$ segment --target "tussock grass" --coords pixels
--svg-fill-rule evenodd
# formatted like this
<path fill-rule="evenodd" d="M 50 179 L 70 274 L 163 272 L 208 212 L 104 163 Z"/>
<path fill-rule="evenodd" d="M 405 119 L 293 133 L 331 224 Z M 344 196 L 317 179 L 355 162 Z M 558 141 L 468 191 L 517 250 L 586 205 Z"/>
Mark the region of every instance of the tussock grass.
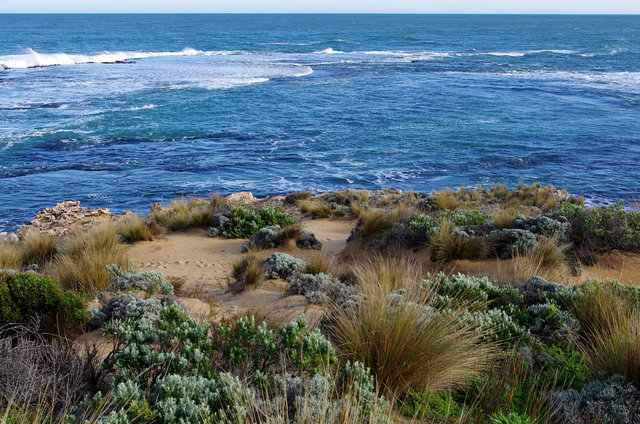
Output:
<path fill-rule="evenodd" d="M 0 269 L 20 269 L 23 265 L 22 259 L 22 255 L 17 243 L 0 243 Z"/>
<path fill-rule="evenodd" d="M 306 263 L 305 267 L 303 269 L 302 273 L 315 274 L 323 273 L 328 274 L 335 274 L 335 270 L 336 266 L 334 258 L 325 252 L 319 251 L 314 251 L 306 254 L 304 258 Z"/>
<path fill-rule="evenodd" d="M 372 369 L 382 390 L 388 394 L 400 394 L 409 389 L 450 389 L 464 387 L 473 378 L 481 375 L 488 364 L 494 346 L 482 342 L 482 333 L 475 327 L 461 322 L 461 311 L 433 314 L 426 313 L 425 307 L 429 305 L 431 290 L 419 287 L 416 281 L 411 282 L 399 275 L 395 279 L 383 274 L 378 281 L 375 277 L 380 266 L 372 259 L 369 270 L 361 268 L 356 272 L 363 296 L 357 307 L 336 309 L 333 314 L 333 323 L 330 330 L 340 354 L 346 359 L 360 361 Z M 404 289 L 403 300 L 391 301 L 389 295 L 397 293 L 397 289 Z M 388 270 L 389 261 L 383 268 Z M 398 271 L 403 274 L 411 271 Z"/>
<path fill-rule="evenodd" d="M 326 202 L 322 200 L 316 199 L 305 199 L 299 201 L 298 205 L 300 209 L 303 214 L 310 214 L 314 218 L 327 218 L 331 216 L 332 210 L 331 205 Z"/>
<path fill-rule="evenodd" d="M 366 291 L 368 287 L 375 287 L 379 286 L 384 288 L 390 292 L 419 284 L 425 278 L 427 271 L 416 259 L 405 256 L 386 256 L 379 253 L 363 258 L 351 265 L 349 274 L 352 275 L 353 282 Z"/>
<path fill-rule="evenodd" d="M 513 276 L 514 280 L 523 282 L 534 276 L 539 276 L 546 279 L 557 280 L 562 279 L 566 269 L 567 258 L 566 253 L 570 246 L 565 244 L 560 244 L 557 236 L 551 237 L 541 237 L 538 242 L 521 256 L 514 257 Z"/>
<path fill-rule="evenodd" d="M 278 239 L 277 241 L 279 245 L 286 244 L 299 239 L 303 236 L 302 229 L 302 223 L 298 222 L 294 222 L 294 223 L 283 226 L 280 231 L 278 235 Z"/>
<path fill-rule="evenodd" d="M 309 191 L 298 191 L 300 192 L 296 192 L 288 194 L 285 198 L 285 203 L 292 204 L 296 204 L 302 201 L 309 200 L 313 194 Z"/>
<path fill-rule="evenodd" d="M 454 210 L 460 207 L 462 203 L 451 189 L 446 189 L 446 190 L 438 192 L 433 191 L 432 195 L 435 200 L 437 205 L 440 210 Z"/>
<path fill-rule="evenodd" d="M 35 264 L 42 265 L 51 260 L 56 254 L 58 250 L 58 238 L 54 235 L 42 233 L 31 232 L 24 237 L 20 243 L 22 258 L 22 263 L 26 265 Z"/>
<path fill-rule="evenodd" d="M 139 241 L 151 241 L 163 234 L 164 230 L 154 221 L 148 221 L 139 216 L 135 215 L 120 222 L 116 225 L 118 235 L 122 238 L 122 240 L 128 243 L 133 243 Z"/>
<path fill-rule="evenodd" d="M 359 222 L 362 227 L 362 232 L 364 237 L 371 237 L 378 236 L 388 230 L 397 222 L 408 219 L 412 212 L 410 208 L 401 205 L 389 212 L 378 209 L 365 210 L 359 211 Z"/>
<path fill-rule="evenodd" d="M 584 343 L 583 349 L 587 362 L 593 371 L 607 375 L 620 374 L 640 389 L 640 311 L 636 310 L 628 314 L 622 315 L 615 312 L 601 328 L 596 327 L 594 335 Z"/>
<path fill-rule="evenodd" d="M 64 288 L 72 291 L 92 293 L 105 289 L 110 284 L 110 276 L 106 269 L 107 265 L 115 264 L 121 268 L 125 268 L 129 265 L 123 247 L 119 242 L 115 226 L 111 224 L 102 224 L 86 232 L 78 231 L 63 242 L 60 251 L 54 260 L 47 265 L 46 273 L 58 279 Z"/>
<path fill-rule="evenodd" d="M 234 281 L 228 285 L 229 289 L 232 293 L 241 293 L 247 286 L 252 285 L 257 287 L 265 278 L 266 269 L 264 265 L 262 256 L 254 252 L 249 252 L 232 265 L 232 273 L 231 275 Z"/>
<path fill-rule="evenodd" d="M 151 220 L 171 231 L 179 231 L 194 227 L 205 228 L 209 227 L 215 214 L 227 204 L 226 199 L 213 195 L 209 201 L 197 198 L 185 199 L 179 199 L 172 201 L 166 208 L 151 211 Z"/>
<path fill-rule="evenodd" d="M 432 248 L 432 258 L 438 261 L 447 262 L 459 259 L 476 259 L 487 255 L 490 250 L 490 246 L 486 239 L 473 236 L 466 237 L 455 232 L 455 225 L 451 220 L 445 219 L 441 223 L 437 230 L 430 236 L 430 244 Z"/>

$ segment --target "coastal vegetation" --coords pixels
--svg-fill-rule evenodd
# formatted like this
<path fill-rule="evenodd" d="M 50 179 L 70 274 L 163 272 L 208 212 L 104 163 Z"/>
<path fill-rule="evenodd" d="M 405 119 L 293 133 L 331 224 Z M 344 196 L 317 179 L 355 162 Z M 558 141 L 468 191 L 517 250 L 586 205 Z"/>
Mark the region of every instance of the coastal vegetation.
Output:
<path fill-rule="evenodd" d="M 583 200 L 550 186 L 521 184 L 513 189 L 503 185 L 425 193 L 392 190 L 321 193 L 302 192 L 262 199 L 235 196 L 177 200 L 166 206 L 154 205 L 149 216 L 124 215 L 62 228 L 44 228 L 33 223 L 20 230 L 19 240 L 3 240 L 0 253 L 0 421 L 12 423 L 310 423 L 629 424 L 640 419 L 640 273 L 630 280 L 597 279 L 599 262 L 614 255 L 640 256 L 640 212 L 621 204 L 588 208 Z M 148 259 L 138 271 L 129 255 L 135 247 L 148 243 L 160 250 L 167 239 L 185 233 L 235 249 L 224 286 L 212 294 L 190 295 L 194 282 L 166 275 Z M 352 232 L 336 252 L 334 235 L 322 237 L 311 231 L 336 222 L 351 224 Z M 260 303 L 242 305 L 266 287 L 278 288 Z M 195 314 L 191 306 L 195 300 L 205 305 L 206 314 Z M 180 267 L 194 267 L 202 264 L 181 262 Z"/>

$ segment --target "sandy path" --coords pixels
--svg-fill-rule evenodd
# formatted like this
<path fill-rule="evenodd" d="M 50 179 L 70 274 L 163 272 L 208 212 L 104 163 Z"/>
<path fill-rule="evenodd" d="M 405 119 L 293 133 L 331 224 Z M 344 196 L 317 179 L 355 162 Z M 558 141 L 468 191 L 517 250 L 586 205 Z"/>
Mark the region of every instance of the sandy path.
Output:
<path fill-rule="evenodd" d="M 128 255 L 132 264 L 138 271 L 155 270 L 162 272 L 167 276 L 183 279 L 185 283 L 180 295 L 199 298 L 209 302 L 224 315 L 231 311 L 240 311 L 244 309 L 259 308 L 265 305 L 280 305 L 288 283 L 280 281 L 268 281 L 254 289 L 250 288 L 237 295 L 226 293 L 226 286 L 231 272 L 232 264 L 242 256 L 240 248 L 245 239 L 236 239 L 209 238 L 203 229 L 195 229 L 184 232 L 170 233 L 161 239 L 148 242 L 139 242 L 128 247 Z M 314 233 L 323 244 L 322 250 L 331 255 L 339 256 L 346 245 L 346 240 L 356 222 L 345 218 L 326 219 L 305 221 L 303 226 Z M 275 249 L 273 251 L 285 250 L 294 256 L 303 257 L 306 252 L 295 248 L 291 250 Z M 304 303 L 298 298 L 295 302 L 289 301 L 282 307 L 302 307 Z M 272 252 L 264 251 L 266 257 Z"/>

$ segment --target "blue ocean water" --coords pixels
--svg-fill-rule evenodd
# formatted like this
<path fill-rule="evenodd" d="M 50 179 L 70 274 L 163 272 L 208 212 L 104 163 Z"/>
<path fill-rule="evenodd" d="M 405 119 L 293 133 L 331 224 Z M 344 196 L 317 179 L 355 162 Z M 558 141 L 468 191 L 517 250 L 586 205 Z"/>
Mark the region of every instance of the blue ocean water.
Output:
<path fill-rule="evenodd" d="M 10 229 L 30 219 L 37 209 L 70 199 L 80 200 L 86 205 L 145 211 L 151 203 L 180 196 L 250 190 L 260 195 L 307 189 L 319 190 L 387 187 L 429 190 L 450 186 L 541 181 L 599 201 L 640 198 L 640 16 L 304 15 L 0 15 L 0 228 Z"/>

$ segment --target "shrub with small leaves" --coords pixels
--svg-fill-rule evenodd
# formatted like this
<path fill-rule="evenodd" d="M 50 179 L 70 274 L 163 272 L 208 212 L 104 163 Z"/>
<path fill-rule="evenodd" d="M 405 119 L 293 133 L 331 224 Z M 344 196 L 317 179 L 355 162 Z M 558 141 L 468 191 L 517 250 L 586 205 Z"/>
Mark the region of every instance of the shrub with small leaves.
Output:
<path fill-rule="evenodd" d="M 276 252 L 266 259 L 264 263 L 266 268 L 266 277 L 272 279 L 277 279 L 279 278 L 286 279 L 300 272 L 301 269 L 305 266 L 305 262 L 286 253 Z"/>
<path fill-rule="evenodd" d="M 217 225 L 211 228 L 218 228 L 215 235 L 223 235 L 228 238 L 248 238 L 262 228 L 272 226 L 278 226 L 283 227 L 294 223 L 296 221 L 292 217 L 279 208 L 274 206 L 265 206 L 255 209 L 240 205 L 231 208 L 229 212 L 223 216 L 227 219 L 217 219 Z M 210 229 L 210 233 L 215 232 Z"/>
<path fill-rule="evenodd" d="M 560 241 L 566 241 L 568 237 L 568 234 L 571 229 L 571 225 L 565 217 L 559 216 L 555 219 L 543 215 L 535 217 L 529 217 L 519 214 L 514 221 L 514 226 L 517 228 L 529 231 L 535 234 L 549 237 L 558 236 Z"/>
<path fill-rule="evenodd" d="M 441 272 L 435 275 L 430 275 L 423 281 L 422 285 L 431 286 L 434 288 L 436 294 L 467 303 L 480 302 L 489 302 L 491 306 L 501 306 L 510 303 L 521 303 L 523 298 L 519 291 L 514 287 L 509 285 L 498 285 L 494 284 L 486 277 L 478 277 L 466 275 L 459 273 L 451 276 L 447 276 Z"/>
<path fill-rule="evenodd" d="M 540 421 L 527 415 L 523 413 L 511 412 L 507 414 L 501 412 L 497 412 L 490 417 L 490 423 L 495 424 L 541 424 Z"/>
<path fill-rule="evenodd" d="M 443 390 L 435 391 L 426 389 L 424 390 L 410 390 L 408 391 L 402 404 L 402 411 L 407 415 L 413 418 L 425 419 L 430 418 L 436 418 L 457 417 L 461 415 L 462 409 L 449 393 Z"/>
<path fill-rule="evenodd" d="M 324 303 L 331 301 L 339 304 L 351 296 L 354 292 L 353 287 L 344 284 L 334 277 L 323 272 L 318 274 L 301 274 L 295 275 L 289 279 L 290 285 L 288 291 L 288 295 L 304 295 L 310 303 Z"/>
<path fill-rule="evenodd" d="M 557 421 L 572 424 L 596 423 L 601 424 L 628 424 L 640 422 L 640 391 L 630 383 L 625 382 L 622 376 L 615 375 L 606 380 L 596 380 L 589 383 L 579 392 L 573 389 L 564 391 L 555 392 L 551 394 L 552 408 Z"/>
<path fill-rule="evenodd" d="M 538 240 L 538 236 L 530 231 L 521 229 L 501 229 L 499 230 L 493 230 L 489 233 L 488 237 L 493 240 L 496 245 L 497 252 L 501 258 L 505 259 L 522 254 L 533 247 Z"/>
<path fill-rule="evenodd" d="M 459 209 L 449 210 L 443 212 L 441 216 L 449 219 L 453 221 L 456 226 L 470 226 L 483 225 L 488 221 L 489 217 L 481 211 L 475 210 L 466 211 Z"/>
<path fill-rule="evenodd" d="M 173 285 L 165 279 L 163 274 L 157 271 L 147 271 L 138 273 L 131 271 L 126 271 L 121 269 L 115 265 L 106 266 L 112 280 L 111 285 L 111 290 L 118 291 L 141 290 L 153 294 L 174 295 Z"/>
<path fill-rule="evenodd" d="M 280 243 L 280 238 L 281 226 L 269 226 L 260 229 L 250 237 L 248 241 L 242 244 L 241 249 L 242 252 L 246 252 L 252 249 L 268 249 L 277 247 Z"/>

